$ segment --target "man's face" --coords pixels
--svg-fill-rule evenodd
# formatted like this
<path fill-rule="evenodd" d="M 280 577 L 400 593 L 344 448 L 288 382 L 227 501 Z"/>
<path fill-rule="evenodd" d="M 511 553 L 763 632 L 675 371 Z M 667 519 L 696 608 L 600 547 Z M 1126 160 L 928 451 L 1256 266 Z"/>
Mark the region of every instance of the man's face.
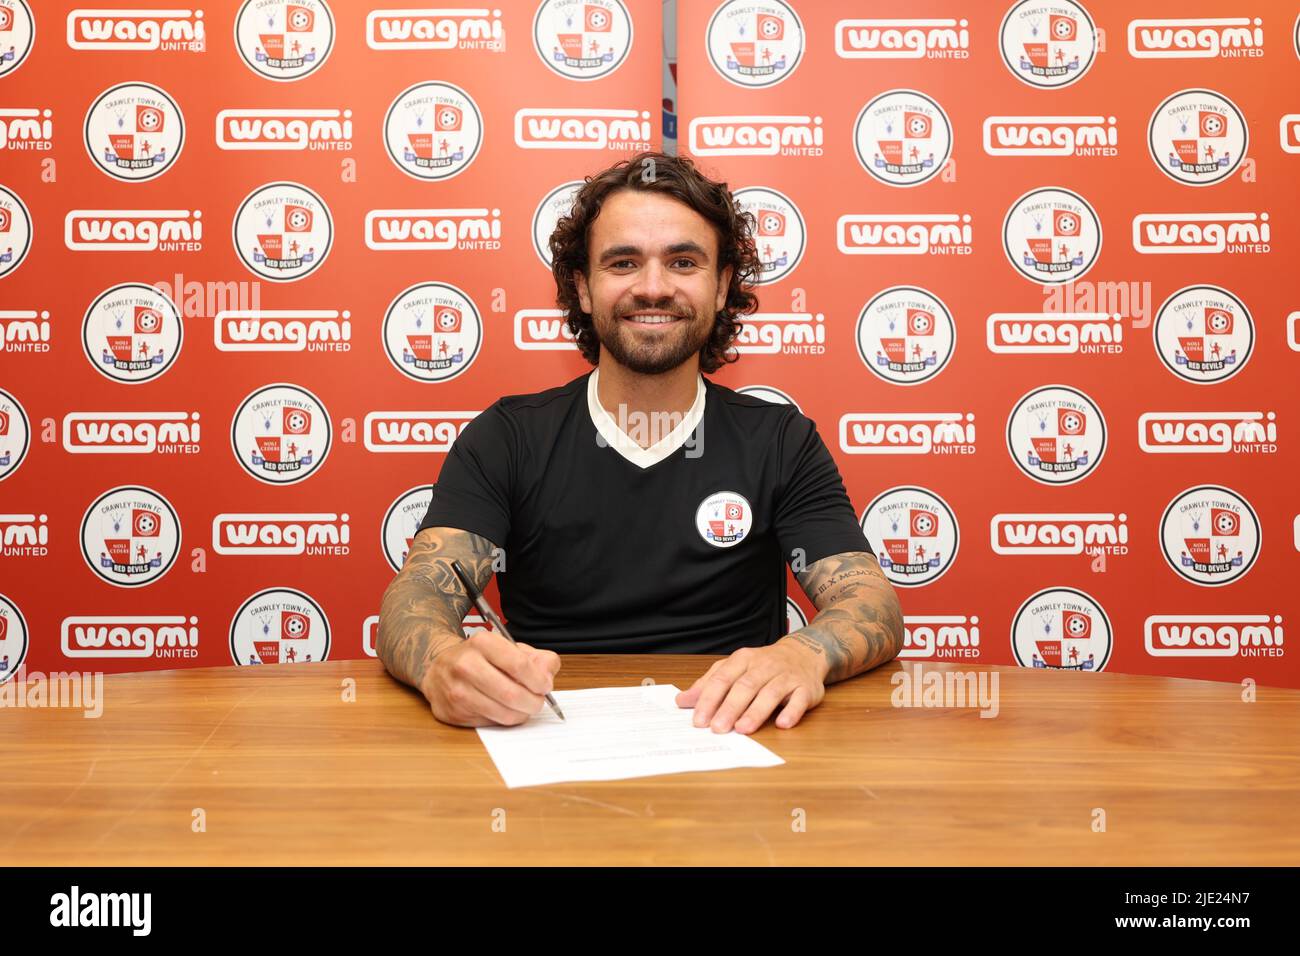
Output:
<path fill-rule="evenodd" d="M 725 303 L 732 266 L 717 274 L 717 237 L 709 222 L 689 207 L 666 194 L 623 190 L 607 196 L 589 234 L 589 277 L 579 272 L 574 277 L 582 310 L 592 315 L 595 332 L 604 352 L 621 365 L 639 374 L 659 374 L 672 370 L 699 353 L 710 337 L 717 315 Z"/>

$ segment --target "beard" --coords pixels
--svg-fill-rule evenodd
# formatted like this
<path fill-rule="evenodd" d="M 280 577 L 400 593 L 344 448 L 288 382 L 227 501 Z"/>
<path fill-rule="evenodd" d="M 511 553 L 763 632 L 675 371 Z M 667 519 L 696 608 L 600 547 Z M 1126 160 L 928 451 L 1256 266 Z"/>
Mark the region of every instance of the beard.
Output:
<path fill-rule="evenodd" d="M 705 317 L 686 307 L 639 302 L 628 306 L 616 307 L 611 315 L 603 316 L 593 313 L 593 329 L 602 349 L 606 351 L 621 365 L 638 374 L 655 375 L 671 371 L 698 354 L 708 344 L 716 318 Z M 667 314 L 683 316 L 667 329 L 652 329 L 641 331 L 623 318 L 627 313 L 656 310 Z"/>

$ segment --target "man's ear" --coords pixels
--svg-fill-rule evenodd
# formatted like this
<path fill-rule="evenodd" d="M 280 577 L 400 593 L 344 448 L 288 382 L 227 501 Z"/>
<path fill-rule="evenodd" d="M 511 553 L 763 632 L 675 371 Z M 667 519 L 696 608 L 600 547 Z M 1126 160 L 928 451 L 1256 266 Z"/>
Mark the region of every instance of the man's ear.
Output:
<path fill-rule="evenodd" d="M 716 310 L 720 311 L 725 307 L 732 275 L 734 271 L 733 265 L 728 265 L 722 271 L 719 278 L 719 286 L 716 299 Z"/>
<path fill-rule="evenodd" d="M 582 311 L 588 314 L 592 314 L 591 298 L 585 274 L 580 270 L 573 270 L 573 277 L 580 304 Z"/>

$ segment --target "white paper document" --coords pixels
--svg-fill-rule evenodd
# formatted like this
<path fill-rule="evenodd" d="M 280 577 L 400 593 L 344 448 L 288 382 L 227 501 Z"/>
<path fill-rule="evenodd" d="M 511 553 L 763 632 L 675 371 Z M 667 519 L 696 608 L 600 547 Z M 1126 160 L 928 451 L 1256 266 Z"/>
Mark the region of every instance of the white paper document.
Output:
<path fill-rule="evenodd" d="M 508 788 L 572 781 L 610 780 L 684 772 L 781 765 L 784 760 L 750 737 L 733 731 L 723 734 L 692 725 L 693 709 L 677 707 L 675 699 L 680 690 L 673 685 L 644 686 L 557 691 L 552 694 L 568 719 L 561 721 L 548 705 L 522 725 L 476 728 L 482 741 Z"/>

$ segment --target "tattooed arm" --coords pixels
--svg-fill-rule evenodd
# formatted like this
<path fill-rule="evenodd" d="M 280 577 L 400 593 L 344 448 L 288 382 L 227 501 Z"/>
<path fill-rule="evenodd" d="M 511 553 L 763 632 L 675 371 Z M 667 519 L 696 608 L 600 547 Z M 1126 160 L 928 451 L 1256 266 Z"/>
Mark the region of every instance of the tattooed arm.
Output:
<path fill-rule="evenodd" d="M 387 588 L 382 599 L 376 650 L 389 672 L 403 682 L 417 687 L 438 652 L 462 638 L 461 623 L 471 605 L 449 562 L 457 559 L 482 591 L 492 574 L 491 563 L 494 546 L 486 538 L 455 528 L 428 528 L 417 533 L 402 569 Z"/>
<path fill-rule="evenodd" d="M 872 554 L 862 551 L 836 554 L 815 562 L 804 571 L 796 573 L 796 578 L 819 611 L 810 624 L 786 636 L 783 640 L 796 642 L 820 655 L 826 662 L 825 684 L 839 681 L 893 660 L 902 649 L 903 639 L 902 611 L 898 597 Z"/>
<path fill-rule="evenodd" d="M 461 726 L 521 723 L 543 706 L 543 695 L 551 690 L 553 674 L 559 670 L 559 656 L 521 644 L 512 644 L 496 632 L 482 631 L 464 640 L 461 623 L 472 603 L 451 567 L 451 560 L 459 561 L 481 592 L 491 578 L 497 549 L 484 537 L 458 529 L 442 527 L 418 531 L 401 571 L 388 586 L 382 598 L 376 652 L 391 675 L 423 692 L 439 720 Z"/>

